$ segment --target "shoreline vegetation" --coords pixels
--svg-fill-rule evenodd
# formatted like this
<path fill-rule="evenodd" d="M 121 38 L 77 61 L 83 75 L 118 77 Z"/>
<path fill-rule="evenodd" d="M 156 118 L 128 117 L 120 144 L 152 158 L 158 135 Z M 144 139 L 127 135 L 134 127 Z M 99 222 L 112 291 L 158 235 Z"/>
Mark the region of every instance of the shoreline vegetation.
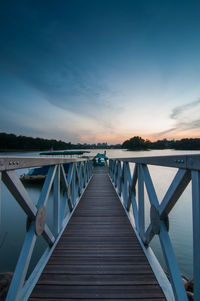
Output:
<path fill-rule="evenodd" d="M 126 149 L 131 151 L 135 151 L 157 149 L 164 149 L 187 150 L 200 150 L 200 138 L 186 138 L 179 140 L 169 140 L 165 139 L 152 142 L 149 140 L 145 140 L 139 136 L 135 136 L 125 141 L 121 144 L 110 145 L 106 143 L 89 144 L 85 143 L 81 144 L 82 143 L 73 144 L 70 142 L 65 142 L 60 140 L 50 139 L 36 138 L 24 136 L 18 136 L 14 134 L 0 133 L 0 152 L 34 151 L 55 150 L 60 150 L 83 149 Z"/>
<path fill-rule="evenodd" d="M 108 143 L 86 144 L 88 143 L 80 144 L 82 143 L 73 144 L 70 142 L 66 142 L 59 140 L 52 139 L 36 138 L 25 136 L 18 136 L 14 134 L 10 134 L 1 132 L 0 135 L 0 152 L 31 151 L 42 151 L 55 150 L 53 151 L 60 150 L 85 149 L 107 149 L 111 148 L 114 149 L 121 148 L 121 144 L 111 145 L 106 144 Z"/>
<path fill-rule="evenodd" d="M 139 136 L 135 136 L 127 140 L 122 144 L 122 148 L 129 150 L 142 150 L 161 149 L 165 149 L 186 150 L 200 150 L 200 138 L 184 138 L 180 140 L 169 140 L 165 139 L 152 142 L 149 140 L 145 140 Z"/>

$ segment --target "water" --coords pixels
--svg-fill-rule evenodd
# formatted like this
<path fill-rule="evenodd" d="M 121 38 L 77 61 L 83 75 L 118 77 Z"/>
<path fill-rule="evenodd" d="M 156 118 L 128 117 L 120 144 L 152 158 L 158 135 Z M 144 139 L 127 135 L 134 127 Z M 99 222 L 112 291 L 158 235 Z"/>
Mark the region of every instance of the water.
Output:
<path fill-rule="evenodd" d="M 0 240 L 0 272 L 9 271 L 13 271 L 26 233 L 26 216 L 25 214 L 3 184 L 2 185 L 2 204 L 0 227 L 1 225 Z M 190 278 L 193 278 L 192 259 L 192 255 L 193 251 L 192 246 L 192 214 L 191 191 L 191 185 L 189 185 L 169 215 L 170 228 L 169 233 L 174 249 L 181 272 L 181 273 Z M 155 166 L 149 166 L 150 172 L 159 201 L 161 201 L 173 178 L 177 170 L 178 169 Z M 141 151 L 133 152 L 122 150 L 107 150 L 107 157 L 112 158 L 139 157 L 146 156 L 155 156 L 200 153 L 197 151 L 185 151 L 163 150 Z M 34 250 L 34 255 L 29 269 L 32 269 L 41 255 L 46 246 L 44 241 L 40 236 Z M 151 243 L 151 246 L 163 267 L 165 267 L 165 265 L 158 237 L 155 237 Z M 32 200 L 36 204 L 41 191 L 41 186 L 35 184 L 29 185 L 26 188 Z M 48 211 L 48 224 L 51 229 L 52 227 L 52 219 L 53 199 L 52 194 L 50 194 L 47 211 Z M 149 213 L 150 207 L 148 198 L 145 192 L 145 217 L 146 229 L 149 222 Z M 1 153 L 1 155 L 18 156 L 39 156 L 39 154 L 35 152 L 28 152 L 26 153 Z M 95 155 L 103 150 L 91 150 L 90 155 Z M 17 170 L 18 175 L 28 171 L 26 170 Z M 134 169 L 132 165 L 130 169 Z"/>

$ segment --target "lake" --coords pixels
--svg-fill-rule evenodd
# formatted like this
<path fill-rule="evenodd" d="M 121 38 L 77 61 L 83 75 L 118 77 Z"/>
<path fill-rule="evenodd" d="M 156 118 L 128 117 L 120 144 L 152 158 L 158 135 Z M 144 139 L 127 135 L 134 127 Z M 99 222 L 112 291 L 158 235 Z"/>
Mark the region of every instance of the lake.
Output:
<path fill-rule="evenodd" d="M 22 210 L 3 184 L 2 183 L 1 215 L 0 224 L 1 228 L 0 237 L 0 272 L 9 271 L 13 271 L 24 239 L 26 228 L 26 216 Z M 192 262 L 193 252 L 192 243 L 193 245 L 192 230 L 192 210 L 191 185 L 189 185 L 169 215 L 169 233 L 179 265 L 182 274 L 192 279 L 193 271 Z M 170 168 L 154 166 L 149 166 L 150 172 L 159 201 L 161 201 L 173 178 L 177 170 L 174 168 Z M 157 150 L 132 152 L 124 150 L 107 150 L 107 157 L 112 158 L 152 156 L 191 154 L 199 154 L 199 151 L 186 151 L 164 150 Z M 46 246 L 46 244 L 40 236 L 37 242 L 34 251 L 34 255 L 30 265 L 31 270 Z M 25 187 L 35 204 L 40 196 L 41 186 L 36 184 L 29 185 Z M 150 244 L 163 267 L 165 267 L 164 259 L 163 258 L 159 240 L 156 236 Z M 47 210 L 48 220 L 48 224 L 51 229 L 51 219 L 53 208 L 53 198 L 51 193 Z M 27 152 L 25 153 L 1 153 L 0 155 L 19 156 L 39 156 L 39 153 L 35 152 Z M 148 226 L 149 218 L 149 212 L 150 208 L 146 193 L 145 194 L 145 219 L 146 227 Z M 95 155 L 103 150 L 91 150 L 90 155 Z M 19 170 L 16 172 L 20 175 L 28 170 Z"/>

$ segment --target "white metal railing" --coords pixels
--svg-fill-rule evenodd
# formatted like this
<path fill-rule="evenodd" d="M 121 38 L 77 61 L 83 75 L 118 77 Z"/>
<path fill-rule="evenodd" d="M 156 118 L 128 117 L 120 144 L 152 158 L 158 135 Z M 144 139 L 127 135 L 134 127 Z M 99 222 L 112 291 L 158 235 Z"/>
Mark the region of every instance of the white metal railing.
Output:
<path fill-rule="evenodd" d="M 168 233 L 169 227 L 169 222 L 168 215 L 189 183 L 192 182 L 193 232 L 193 252 L 194 300 L 200 300 L 200 155 L 186 155 L 182 156 L 169 156 L 133 158 L 113 159 L 109 160 L 109 169 L 111 179 L 128 215 L 132 209 L 135 223 L 135 230 L 141 239 L 143 245 L 147 250 L 150 242 L 155 235 L 158 235 L 168 271 L 175 300 L 181 301 L 188 300 L 179 269 L 170 238 Z M 163 199 L 159 202 L 149 170 L 147 165 L 153 165 L 173 167 L 178 169 Z M 145 185 L 150 204 L 150 224 L 145 231 L 145 218 L 144 185 Z M 134 163 L 134 169 L 132 174 L 129 163 Z M 137 186 L 137 195 L 136 193 Z"/>
<path fill-rule="evenodd" d="M 85 159 L 37 158 L 21 158 L 0 157 L 0 178 L 18 203 L 27 215 L 27 223 L 28 227 L 15 270 L 6 300 L 8 301 L 27 300 L 39 277 L 55 247 L 71 216 L 86 186 L 92 175 L 92 162 Z M 41 191 L 40 196 L 36 205 L 31 199 L 25 187 L 20 180 L 15 170 L 22 168 L 26 168 L 49 165 L 48 173 Z M 30 261 L 37 238 L 42 235 L 48 244 L 48 246 L 27 280 L 26 277 Z M 46 222 L 46 207 L 51 189 L 53 186 L 53 224 L 54 229 L 51 231 Z M 66 176 L 63 164 L 69 163 L 69 168 Z M 70 214 L 66 214 L 66 206 L 69 206 Z M 61 182 L 62 184 L 62 198 L 61 195 Z"/>

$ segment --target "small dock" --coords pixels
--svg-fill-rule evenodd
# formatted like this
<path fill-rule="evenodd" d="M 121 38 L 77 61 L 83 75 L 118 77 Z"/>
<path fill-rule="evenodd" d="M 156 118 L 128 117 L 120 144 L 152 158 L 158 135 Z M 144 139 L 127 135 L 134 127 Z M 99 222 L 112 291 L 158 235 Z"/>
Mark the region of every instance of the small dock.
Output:
<path fill-rule="evenodd" d="M 107 167 L 96 167 L 93 171 L 93 175 L 59 242 L 54 250 L 29 299 L 30 301 L 45 300 L 53 301 L 60 300 L 140 300 L 144 301 L 157 300 L 166 300 L 136 236 L 128 218 L 114 188 L 110 180 Z"/>

